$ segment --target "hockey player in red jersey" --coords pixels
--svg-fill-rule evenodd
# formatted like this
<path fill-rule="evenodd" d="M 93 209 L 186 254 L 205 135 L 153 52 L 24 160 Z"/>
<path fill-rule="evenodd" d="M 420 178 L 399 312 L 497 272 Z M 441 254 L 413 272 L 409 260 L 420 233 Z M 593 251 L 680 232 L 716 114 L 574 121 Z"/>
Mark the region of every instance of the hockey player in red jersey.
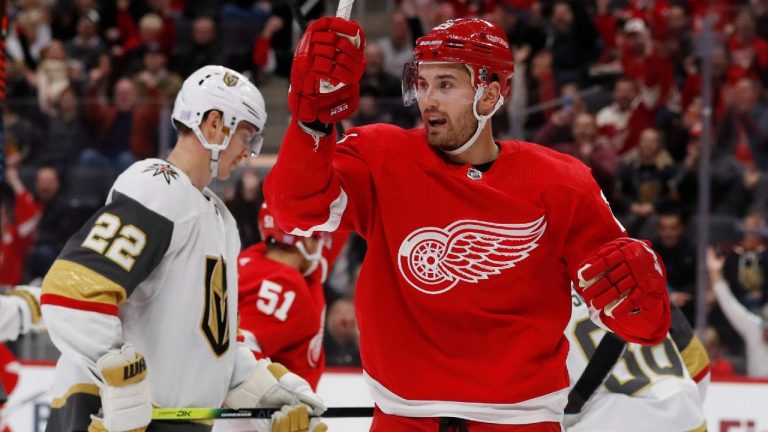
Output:
<path fill-rule="evenodd" d="M 408 131 L 382 123 L 350 129 L 336 145 L 334 124 L 351 115 L 357 107 L 365 36 L 358 23 L 325 17 L 311 24 L 299 43 L 293 65 L 288 103 L 293 115 L 275 165 L 265 184 L 266 200 L 285 231 L 303 236 L 315 231 L 356 230 L 369 242 L 355 296 L 364 376 L 377 407 L 370 430 L 381 432 L 458 430 L 483 431 L 560 431 L 569 382 L 565 361 L 569 346 L 563 333 L 570 316 L 570 281 L 589 304 L 594 320 L 632 343 L 656 344 L 665 337 L 671 320 L 662 262 L 644 242 L 629 238 L 614 216 L 586 166 L 575 159 L 531 143 L 494 140 L 489 120 L 508 96 L 514 63 L 505 33 L 487 21 L 474 18 L 453 20 L 438 26 L 416 42 L 413 62 L 405 65 L 403 83 L 405 102 L 418 104 L 425 127 Z"/>
<path fill-rule="evenodd" d="M 262 242 L 243 251 L 238 259 L 240 329 L 257 357 L 265 356 L 284 365 L 290 370 L 307 380 L 315 390 L 325 365 L 322 343 L 324 325 L 325 303 L 322 285 L 328 266 L 322 252 L 331 250 L 330 235 L 326 233 L 317 233 L 311 237 L 302 237 L 285 233 L 276 226 L 274 218 L 267 206 L 263 205 L 259 215 L 258 224 Z"/>

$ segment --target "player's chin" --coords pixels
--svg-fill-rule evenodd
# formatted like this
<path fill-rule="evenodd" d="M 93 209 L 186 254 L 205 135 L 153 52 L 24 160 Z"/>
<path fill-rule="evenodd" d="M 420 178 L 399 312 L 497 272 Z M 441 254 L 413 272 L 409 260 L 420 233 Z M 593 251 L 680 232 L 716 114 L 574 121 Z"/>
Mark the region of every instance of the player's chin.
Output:
<path fill-rule="evenodd" d="M 443 131 L 436 131 L 433 129 L 427 128 L 426 138 L 429 145 L 434 148 L 445 151 L 449 151 L 460 147 L 460 144 L 456 144 L 455 139 L 452 139 L 448 134 Z"/>
<path fill-rule="evenodd" d="M 434 148 L 446 152 L 455 150 L 462 146 L 460 143 L 456 143 L 455 140 L 441 139 L 440 138 L 430 139 L 430 136 L 428 134 L 427 140 L 429 145 Z"/>

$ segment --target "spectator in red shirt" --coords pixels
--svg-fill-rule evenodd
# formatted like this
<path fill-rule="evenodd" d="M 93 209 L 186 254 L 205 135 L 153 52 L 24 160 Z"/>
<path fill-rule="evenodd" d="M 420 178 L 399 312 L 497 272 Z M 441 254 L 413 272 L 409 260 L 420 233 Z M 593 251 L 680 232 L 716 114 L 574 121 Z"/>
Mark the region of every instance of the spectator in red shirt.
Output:
<path fill-rule="evenodd" d="M 640 0 L 630 0 L 629 5 L 620 12 L 619 16 L 626 20 L 638 19 L 649 24 L 651 33 L 654 39 L 661 40 L 667 37 L 668 28 L 666 18 L 669 12 L 670 5 L 667 0 L 656 0 L 652 1 Z"/>
<path fill-rule="evenodd" d="M 624 75 L 636 82 L 640 91 L 641 102 L 647 109 L 654 112 L 660 108 L 667 106 L 674 88 L 674 74 L 671 62 L 654 44 L 646 25 L 642 20 L 634 18 L 628 21 L 624 27 L 624 31 L 626 39 L 622 51 L 621 62 Z"/>
<path fill-rule="evenodd" d="M 742 73 L 740 75 L 762 80 L 768 82 L 768 41 L 758 36 L 755 29 L 755 15 L 750 9 L 743 9 L 738 13 L 734 22 L 734 32 L 729 38 L 727 44 L 728 49 L 731 55 L 731 67 Z"/>
<path fill-rule="evenodd" d="M 4 200 L 0 210 L 0 227 L 2 227 L 2 239 L 0 243 L 0 285 L 16 285 L 21 284 L 25 257 L 36 234 L 42 211 L 30 193 L 26 190 L 19 177 L 17 168 L 19 160 L 19 156 L 10 156 L 7 161 L 5 176 L 6 181 L 15 196 L 12 207 L 9 201 Z"/>
<path fill-rule="evenodd" d="M 614 84 L 613 95 L 613 103 L 599 111 L 596 118 L 599 133 L 608 140 L 611 145 L 621 156 L 636 146 L 641 132 L 645 129 L 654 125 L 652 111 L 647 108 L 638 95 L 638 84 L 633 80 L 625 78 L 619 80 Z"/>

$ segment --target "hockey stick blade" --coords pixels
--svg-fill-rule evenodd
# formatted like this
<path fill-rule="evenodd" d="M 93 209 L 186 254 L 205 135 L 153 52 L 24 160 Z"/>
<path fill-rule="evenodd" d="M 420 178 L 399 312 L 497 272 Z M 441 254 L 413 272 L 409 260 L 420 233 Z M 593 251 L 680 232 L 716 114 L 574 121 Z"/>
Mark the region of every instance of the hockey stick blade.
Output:
<path fill-rule="evenodd" d="M 246 408 L 240 409 L 218 408 L 153 408 L 152 420 L 200 420 L 223 419 L 270 419 L 274 413 L 281 410 L 278 408 Z M 373 407 L 333 407 L 327 409 L 322 417 L 327 418 L 373 417 Z"/>

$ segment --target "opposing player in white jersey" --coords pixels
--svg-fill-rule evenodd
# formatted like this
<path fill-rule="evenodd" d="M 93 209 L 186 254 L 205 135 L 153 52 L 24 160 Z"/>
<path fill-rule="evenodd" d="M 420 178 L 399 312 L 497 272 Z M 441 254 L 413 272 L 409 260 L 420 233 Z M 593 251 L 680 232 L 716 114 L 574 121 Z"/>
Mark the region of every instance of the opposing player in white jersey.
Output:
<path fill-rule="evenodd" d="M 571 386 L 564 424 L 568 432 L 638 432 L 651 430 L 662 432 L 704 431 L 706 427 L 703 404 L 709 377 L 709 360 L 703 345 L 693 333 L 684 315 L 676 308 L 672 307 L 672 321 L 668 337 L 658 345 L 648 346 L 625 342 L 590 321 L 588 307 L 576 291 L 572 289 L 572 315 L 566 331 L 570 346 L 567 363 Z"/>
<path fill-rule="evenodd" d="M 40 287 L 19 285 L 8 291 L 7 290 L 6 295 L 0 296 L 0 341 L 15 341 L 21 335 L 33 332 L 38 332 L 44 330 L 45 326 L 41 318 L 40 305 Z"/>
<path fill-rule="evenodd" d="M 40 287 L 19 285 L 8 291 L 4 295 L 0 295 L 0 342 L 17 340 L 19 336 L 33 332 L 39 332 L 45 329 L 40 310 Z M 19 372 L 16 359 L 8 348 L 0 344 L 0 410 L 18 383 Z M 11 430 L 6 427 L 0 426 L 0 430 L 7 432 Z M 0 420 L 0 425 L 4 424 Z"/>
<path fill-rule="evenodd" d="M 172 119 L 180 137 L 167 160 L 149 159 L 137 162 L 118 177 L 105 205 L 71 238 L 43 281 L 42 311 L 53 341 L 63 354 L 57 365 L 52 409 L 47 431 L 210 431 L 213 422 L 151 422 L 152 407 L 284 407 L 284 412 L 272 421 L 281 431 L 308 430 L 307 411 L 319 416 L 326 408 L 304 380 L 268 359 L 257 361 L 237 336 L 237 278 L 236 261 L 240 243 L 235 221 L 221 200 L 207 188 L 212 178 L 226 179 L 238 163 L 260 150 L 266 114 L 261 92 L 241 74 L 220 66 L 204 66 L 186 79 L 176 99 Z"/>

